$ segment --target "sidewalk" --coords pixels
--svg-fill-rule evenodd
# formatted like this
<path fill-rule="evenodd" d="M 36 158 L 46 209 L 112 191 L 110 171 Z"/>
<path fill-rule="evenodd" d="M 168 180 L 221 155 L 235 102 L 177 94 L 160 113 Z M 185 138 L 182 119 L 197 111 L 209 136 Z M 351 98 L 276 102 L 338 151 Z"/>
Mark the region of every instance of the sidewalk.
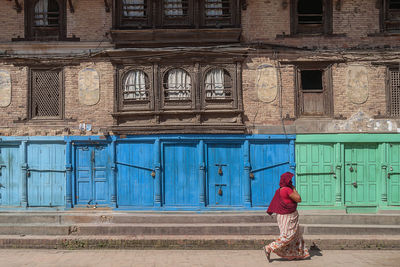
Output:
<path fill-rule="evenodd" d="M 354 251 L 348 250 L 344 251 L 330 250 L 318 252 L 314 252 L 311 260 L 299 261 L 292 261 L 290 262 L 278 259 L 276 256 L 272 255 L 273 263 L 266 262 L 263 251 L 259 250 L 242 250 L 238 251 L 220 250 L 114 250 L 98 250 L 92 251 L 88 250 L 72 251 L 48 250 L 0 250 L 0 267 L 38 266 L 43 267 L 87 267 L 91 266 L 98 267 L 124 266 L 145 267 L 153 266 L 192 267 L 200 266 L 225 267 L 241 266 L 245 267 L 266 266 L 303 266 L 314 267 L 329 266 L 349 267 L 380 266 L 399 266 L 400 258 L 400 251 L 396 250 L 385 250 L 387 251 L 373 250 Z"/>

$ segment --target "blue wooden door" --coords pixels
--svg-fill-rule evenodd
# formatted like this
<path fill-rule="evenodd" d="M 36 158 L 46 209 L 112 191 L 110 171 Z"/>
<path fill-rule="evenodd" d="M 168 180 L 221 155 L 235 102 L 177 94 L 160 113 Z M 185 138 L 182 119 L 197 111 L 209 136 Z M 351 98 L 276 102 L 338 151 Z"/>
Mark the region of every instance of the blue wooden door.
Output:
<path fill-rule="evenodd" d="M 81 205 L 103 205 L 109 203 L 109 192 L 108 173 L 109 159 L 106 145 L 80 145 L 76 146 L 75 169 L 76 185 L 75 189 L 76 199 L 76 204 Z"/>
<path fill-rule="evenodd" d="M 211 206 L 239 206 L 243 204 L 242 187 L 243 166 L 244 164 L 241 144 L 207 144 L 207 170 L 208 192 L 208 204 Z"/>
<path fill-rule="evenodd" d="M 28 173 L 27 191 L 28 197 L 28 206 L 38 206 L 42 207 L 49 206 L 64 206 L 65 198 L 65 186 L 66 182 L 65 165 L 65 144 L 32 143 L 28 145 L 27 153 Z"/>
<path fill-rule="evenodd" d="M 251 196 L 252 206 L 268 206 L 275 192 L 279 187 L 280 175 L 285 172 L 290 170 L 289 167 L 289 143 L 270 143 L 250 143 L 250 154 L 251 172 L 253 175 L 251 181 Z"/>
<path fill-rule="evenodd" d="M 165 206 L 182 206 L 187 207 L 199 205 L 199 164 L 197 148 L 197 143 L 180 143 L 178 144 L 163 144 L 163 174 L 164 202 Z"/>
<path fill-rule="evenodd" d="M 0 148 L 0 206 L 20 206 L 20 184 L 21 178 L 20 155 L 18 146 L 4 146 Z"/>
<path fill-rule="evenodd" d="M 143 142 L 144 143 L 121 143 L 116 146 L 117 155 L 116 159 L 118 167 L 117 184 L 117 195 L 119 207 L 124 206 L 140 206 L 144 207 L 149 206 L 153 206 L 154 202 L 154 178 L 152 175 L 153 171 L 154 149 L 154 144 L 151 142 L 147 143 Z"/>

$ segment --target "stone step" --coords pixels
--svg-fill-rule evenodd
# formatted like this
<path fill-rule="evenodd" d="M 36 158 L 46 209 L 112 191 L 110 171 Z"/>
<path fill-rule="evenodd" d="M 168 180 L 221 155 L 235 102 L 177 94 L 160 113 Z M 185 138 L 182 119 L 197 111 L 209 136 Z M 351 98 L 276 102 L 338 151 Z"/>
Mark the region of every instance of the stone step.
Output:
<path fill-rule="evenodd" d="M 115 212 L 89 212 L 85 213 L 81 212 L 28 213 L 14 213 L 4 212 L 0 214 L 0 223 L 7 224 L 22 224 L 33 223 L 56 224 L 102 223 L 142 223 L 151 224 L 174 223 L 191 224 L 212 223 L 271 223 L 276 222 L 276 218 L 266 215 L 265 212 L 247 213 L 248 212 L 238 213 L 221 212 L 213 213 L 155 213 Z M 300 224 L 358 224 L 373 225 L 377 224 L 382 225 L 400 225 L 400 214 L 332 214 L 321 212 L 321 214 L 308 214 L 303 212 L 300 217 Z"/>
<path fill-rule="evenodd" d="M 233 250 L 254 249 L 262 249 L 262 247 L 272 241 L 277 236 L 263 235 L 252 236 L 242 235 L 215 235 L 211 236 L 193 235 L 184 235 L 160 236 L 154 235 L 148 236 L 144 235 L 138 236 L 70 236 L 66 235 L 50 236 L 20 236 L 0 235 L 0 249 L 13 249 L 17 248 L 30 249 L 103 249 L 209 249 Z M 344 237 L 325 235 L 304 235 L 306 246 L 314 250 L 319 250 L 364 249 L 400 249 L 400 236 L 357 235 Z"/>
<path fill-rule="evenodd" d="M 276 223 L 220 223 L 214 224 L 210 223 L 206 224 L 169 224 L 165 223 L 161 224 L 149 224 L 145 223 L 139 224 L 106 224 L 108 223 L 98 224 L 89 223 L 83 224 L 45 224 L 38 223 L 34 224 L 0 224 L 0 235 L 94 235 L 172 235 L 279 235 L 279 230 Z M 359 225 L 351 224 L 347 225 L 343 224 L 302 224 L 301 226 L 305 234 L 318 235 L 400 235 L 400 225 Z"/>

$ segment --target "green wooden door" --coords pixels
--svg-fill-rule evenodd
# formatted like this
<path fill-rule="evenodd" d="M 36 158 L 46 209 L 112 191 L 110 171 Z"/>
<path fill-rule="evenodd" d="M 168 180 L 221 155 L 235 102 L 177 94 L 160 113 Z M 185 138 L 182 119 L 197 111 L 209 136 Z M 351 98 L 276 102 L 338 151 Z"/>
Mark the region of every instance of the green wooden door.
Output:
<path fill-rule="evenodd" d="M 335 201 L 335 193 L 336 177 L 334 174 L 335 167 L 334 152 L 334 144 L 296 144 L 296 186 L 302 198 L 302 202 L 301 205 L 308 206 L 333 206 Z"/>
<path fill-rule="evenodd" d="M 378 192 L 378 183 L 380 175 L 380 169 L 381 157 L 379 152 L 378 154 L 378 144 L 362 144 L 345 144 L 345 163 L 344 167 L 345 181 L 344 185 L 345 187 L 345 206 L 377 206 Z"/>
<path fill-rule="evenodd" d="M 389 160 L 387 182 L 387 186 L 388 186 L 387 190 L 388 204 L 392 206 L 399 205 L 400 205 L 400 145 L 399 143 L 389 144 Z"/>

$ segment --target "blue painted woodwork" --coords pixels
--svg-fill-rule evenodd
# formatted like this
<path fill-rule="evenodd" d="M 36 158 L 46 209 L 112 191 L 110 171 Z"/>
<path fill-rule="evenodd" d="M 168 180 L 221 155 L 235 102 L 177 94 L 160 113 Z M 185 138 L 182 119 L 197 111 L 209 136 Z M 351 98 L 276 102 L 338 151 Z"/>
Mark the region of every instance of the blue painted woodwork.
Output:
<path fill-rule="evenodd" d="M 28 205 L 32 207 L 61 206 L 64 206 L 65 190 L 65 144 L 61 143 L 60 144 L 36 142 L 34 143 L 28 143 L 27 148 L 27 197 Z"/>
<path fill-rule="evenodd" d="M 21 170 L 18 166 L 20 159 L 20 153 L 18 145 L 11 145 L 7 146 L 0 146 L 0 206 L 20 206 L 20 198 Z"/>
<path fill-rule="evenodd" d="M 289 144 L 286 142 L 273 142 L 269 143 L 265 142 L 252 142 L 250 145 L 250 151 L 251 177 L 251 201 L 253 206 L 268 206 L 275 192 L 279 187 L 280 175 L 286 171 L 290 171 L 289 167 L 290 161 Z"/>
<path fill-rule="evenodd" d="M 243 205 L 242 187 L 244 167 L 242 144 L 228 143 L 226 144 L 207 144 L 207 174 L 209 199 L 208 204 L 211 206 L 238 206 Z"/>
<path fill-rule="evenodd" d="M 199 174 L 198 170 L 199 166 L 198 151 L 197 152 L 198 147 L 197 143 L 188 143 L 184 142 L 182 143 L 167 143 L 163 144 L 163 180 L 164 202 L 165 206 L 182 206 L 187 207 L 199 205 Z"/>
<path fill-rule="evenodd" d="M 147 207 L 154 205 L 154 177 L 152 177 L 154 156 L 154 142 L 136 142 L 124 143 L 126 142 L 116 144 L 117 184 L 117 200 L 118 206 L 124 206 Z"/>
<path fill-rule="evenodd" d="M 77 205 L 101 205 L 108 204 L 110 199 L 109 192 L 109 165 L 110 165 L 108 149 L 106 145 L 95 145 L 81 144 L 75 146 L 75 176 L 76 178 L 75 195 Z"/>

